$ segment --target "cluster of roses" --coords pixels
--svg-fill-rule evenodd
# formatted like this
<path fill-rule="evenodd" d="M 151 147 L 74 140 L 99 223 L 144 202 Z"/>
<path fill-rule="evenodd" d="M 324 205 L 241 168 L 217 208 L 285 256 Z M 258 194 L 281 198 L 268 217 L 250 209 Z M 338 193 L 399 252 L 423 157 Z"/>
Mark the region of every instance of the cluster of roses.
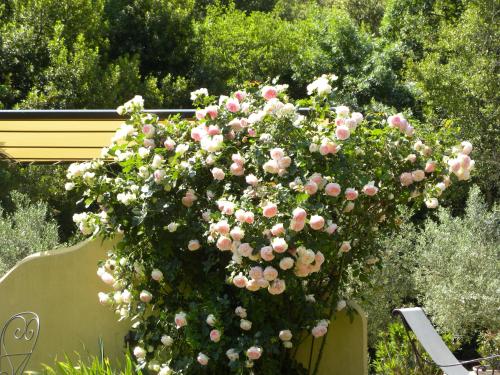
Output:
<path fill-rule="evenodd" d="M 172 193 L 173 199 L 179 199 L 185 208 L 197 208 L 206 231 L 200 238 L 189 237 L 180 247 L 192 251 L 202 250 L 206 243 L 223 252 L 232 252 L 231 269 L 236 270 L 230 280 L 235 287 L 255 292 L 265 288 L 270 295 L 282 294 L 287 288 L 285 281 L 290 276 L 305 278 L 320 270 L 325 261 L 323 253 L 296 244 L 289 240 L 307 227 L 311 234 L 324 232 L 331 236 L 339 229 L 337 224 L 300 204 L 284 207 L 281 201 L 267 197 L 258 191 L 269 177 L 279 184 L 281 178 L 287 175 L 296 158 L 293 150 L 287 151 L 275 144 L 268 148 L 273 138 L 267 133 L 258 134 L 260 122 L 271 117 L 286 118 L 296 127 L 302 126 L 304 118 L 292 103 L 283 103 L 279 98 L 286 85 L 265 86 L 259 91 L 257 100 L 253 95 L 241 90 L 230 96 L 220 96 L 218 105 L 212 104 L 196 111 L 197 122 L 184 135 L 177 138 L 170 133 L 150 115 L 140 114 L 140 127 L 124 124 L 116 132 L 110 149 L 103 150 L 103 156 L 122 162 L 137 154 L 141 162 L 136 175 L 128 181 L 120 177 L 97 176 L 95 171 L 103 167 L 103 161 L 71 165 L 68 171 L 68 191 L 80 183 L 92 189 L 96 181 L 117 187 L 113 193 L 119 203 L 125 206 L 142 205 L 150 196 L 146 194 L 153 188 L 168 195 L 171 189 L 168 173 L 174 154 L 178 170 L 189 171 L 197 161 L 210 171 L 216 184 L 230 178 L 241 178 L 241 183 L 246 185 L 242 195 L 249 194 L 261 200 L 254 206 L 239 205 L 234 197 L 224 196 L 217 197 L 210 189 L 206 191 L 209 204 L 214 204 L 219 212 L 213 214 L 209 207 L 201 207 L 203 193 L 194 186 L 183 185 L 181 196 Z M 339 197 L 343 198 L 339 204 L 344 214 L 352 211 L 361 194 L 371 198 L 386 186 L 372 181 L 356 186 L 341 186 L 336 178 L 316 172 L 310 175 L 306 172 L 307 178 L 297 177 L 288 186 L 291 190 L 324 199 Z M 345 106 L 337 106 L 335 110 L 334 124 L 316 123 L 315 133 L 309 145 L 309 152 L 324 156 L 337 154 L 342 148 L 343 142 L 350 138 L 363 120 L 362 113 L 352 112 Z M 120 315 L 126 318 L 136 302 L 150 304 L 156 298 L 147 290 L 133 290 L 133 286 L 120 279 L 121 268 L 128 260 L 109 258 L 97 272 L 102 281 L 116 290 L 111 293 L 99 293 L 99 301 L 104 304 L 115 304 Z M 423 169 L 416 168 L 400 175 L 399 180 L 404 187 L 426 180 L 426 176 L 436 172 L 438 162 L 430 159 L 433 149 L 417 140 L 414 144 L 415 154 L 408 155 L 406 162 L 416 163 L 419 156 L 428 158 Z M 256 144 L 263 143 L 270 154 L 261 165 L 252 165 L 252 155 L 241 150 L 232 151 L 229 168 L 218 159 L 227 144 L 235 145 L 241 132 L 246 137 L 255 137 Z M 467 179 L 474 163 L 469 157 L 472 147 L 469 142 L 463 142 L 461 147 L 453 150 L 455 157 L 443 160 L 459 179 Z M 114 212 L 108 208 L 97 214 L 85 213 L 75 215 L 74 219 L 84 234 L 97 233 L 109 224 L 109 216 Z M 337 77 L 324 75 L 308 86 L 308 93 L 324 96 L 332 92 L 331 81 Z M 400 113 L 387 119 L 390 127 L 397 129 L 406 137 L 413 137 L 414 129 Z M 134 263 L 134 271 L 145 279 L 159 283 L 164 279 L 158 264 L 147 277 L 143 264 Z M 209 339 L 216 344 L 221 340 L 224 329 L 219 327 L 215 315 L 209 314 L 205 322 L 211 327 Z M 136 97 L 117 110 L 120 114 L 131 113 L 135 115 L 143 109 L 142 98 Z M 250 367 L 262 356 L 263 348 L 255 345 L 245 348 L 246 366 Z M 239 305 L 235 311 L 243 331 L 251 330 L 252 322 L 247 319 L 247 311 Z M 320 319 L 312 326 L 311 333 L 315 338 L 327 334 L 329 321 Z M 292 332 L 287 328 L 276 333 L 286 349 L 292 347 Z M 188 317 L 184 310 L 176 313 L 172 323 L 179 330 L 188 324 Z M 257 240 L 248 234 L 255 232 L 255 226 L 265 230 L 259 235 L 266 240 L 265 245 L 255 249 L 250 245 Z M 133 351 L 138 360 L 144 362 L 148 352 L 141 343 Z M 338 250 L 340 254 L 349 252 L 356 242 L 338 240 L 340 244 Z M 198 353 L 196 360 L 204 367 L 210 362 L 209 352 Z M 439 195 L 450 183 L 450 177 L 444 177 L 443 182 L 437 183 L 435 195 Z M 239 360 L 240 353 L 233 347 L 225 352 L 230 361 Z M 193 101 L 209 95 L 205 88 L 192 92 Z M 163 335 L 160 340 L 165 347 L 172 346 L 174 340 L 168 335 Z M 173 222 L 164 227 L 170 232 L 176 232 L 181 224 Z M 437 198 L 429 196 L 426 201 L 427 207 L 437 207 Z M 172 373 L 167 364 L 158 369 L 161 375 Z M 102 208 L 106 206 L 103 196 L 95 198 Z M 310 295 L 305 300 L 314 301 L 314 296 Z M 411 194 L 418 194 L 416 187 Z"/>

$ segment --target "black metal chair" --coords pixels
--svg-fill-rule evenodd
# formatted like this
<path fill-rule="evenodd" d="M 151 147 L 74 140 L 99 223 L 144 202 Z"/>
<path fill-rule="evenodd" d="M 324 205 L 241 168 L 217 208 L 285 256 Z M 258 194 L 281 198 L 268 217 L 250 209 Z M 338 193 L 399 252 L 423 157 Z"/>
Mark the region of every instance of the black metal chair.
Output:
<path fill-rule="evenodd" d="M 22 312 L 12 316 L 4 325 L 0 333 L 0 375 L 22 375 L 29 361 L 37 343 L 40 329 L 40 324 L 38 315 L 33 312 Z"/>
<path fill-rule="evenodd" d="M 417 363 L 421 370 L 423 369 L 422 362 L 430 363 L 419 353 L 415 342 L 409 332 L 411 330 L 432 359 L 434 364 L 438 366 L 447 375 L 466 375 L 475 374 L 475 372 L 471 372 L 463 366 L 469 364 L 478 363 L 484 360 L 500 357 L 500 355 L 495 355 L 487 357 L 464 361 L 458 361 L 440 337 L 421 308 L 416 307 L 414 308 L 406 308 L 396 309 L 392 312 L 394 316 L 399 315 L 402 320 L 410 341 Z"/>

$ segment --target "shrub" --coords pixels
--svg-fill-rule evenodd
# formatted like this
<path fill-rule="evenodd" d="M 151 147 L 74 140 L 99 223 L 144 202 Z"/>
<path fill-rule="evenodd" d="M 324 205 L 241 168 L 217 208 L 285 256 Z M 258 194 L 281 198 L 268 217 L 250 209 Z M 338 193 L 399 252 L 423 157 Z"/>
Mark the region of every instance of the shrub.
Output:
<path fill-rule="evenodd" d="M 497 205 L 489 212 L 478 187 L 474 187 L 470 193 L 465 214 L 463 218 L 453 217 L 448 209 L 440 209 L 437 214 L 437 221 L 427 220 L 423 231 L 418 235 L 415 251 L 417 267 L 414 274 L 416 288 L 419 292 L 419 298 L 428 313 L 433 316 L 433 321 L 443 330 L 458 336 L 466 336 L 478 331 L 500 329 L 500 316 L 497 309 L 500 304 L 500 259 L 499 247 L 500 233 L 499 229 L 500 211 Z"/>
<path fill-rule="evenodd" d="M 341 105 L 331 110 L 334 75 L 322 75 L 308 86 L 309 97 L 301 102 L 312 107 L 307 116 L 300 114 L 286 92 L 286 85 L 249 86 L 228 96 L 211 97 L 205 88 L 191 93 L 197 109 L 195 122 L 173 117 L 161 123 L 155 115 L 143 113 L 143 99 L 138 96 L 117 109 L 118 113 L 131 115 L 117 132 L 99 160 L 69 166 L 67 188 L 82 187 L 86 205 L 99 210 L 75 215 L 75 221 L 83 234 L 113 237 L 118 231 L 124 235 L 97 272 L 103 282 L 114 287 L 114 293 L 98 293 L 101 303 L 112 306 L 122 318 L 132 317 L 135 321 L 132 339 L 135 356 L 142 367 L 161 367 L 164 372 L 195 374 L 205 367 L 213 373 L 258 371 L 263 374 L 294 373 L 297 369 L 290 349 L 309 333 L 317 338 L 326 334 L 330 318 L 341 297 L 346 269 L 349 265 L 363 276 L 378 254 L 377 239 L 381 234 L 397 229 L 400 221 L 399 205 L 408 203 L 435 208 L 452 181 L 466 180 L 473 163 L 468 155 L 473 148 L 467 141 L 457 146 L 457 140 L 447 130 L 427 132 L 419 123 L 415 128 L 400 114 L 387 117 L 385 113 L 369 112 L 365 116 Z"/>
<path fill-rule="evenodd" d="M 30 254 L 40 251 L 49 250 L 55 247 L 58 243 L 58 229 L 56 223 L 51 219 L 47 219 L 47 204 L 40 202 L 31 204 L 27 196 L 14 191 L 11 195 L 16 208 L 13 214 L 6 214 L 4 210 L 0 206 L 0 241 L 1 245 L 0 260 L 0 275 L 4 274 L 18 262 Z"/>

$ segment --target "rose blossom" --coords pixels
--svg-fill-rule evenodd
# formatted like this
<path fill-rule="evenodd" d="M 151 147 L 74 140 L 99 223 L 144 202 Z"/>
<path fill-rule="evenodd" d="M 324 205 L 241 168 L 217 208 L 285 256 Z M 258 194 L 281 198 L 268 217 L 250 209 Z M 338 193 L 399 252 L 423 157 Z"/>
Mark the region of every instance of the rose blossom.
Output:
<path fill-rule="evenodd" d="M 337 139 L 341 140 L 345 140 L 349 138 L 350 136 L 350 131 L 348 127 L 344 125 L 341 125 L 336 128 L 335 132 Z"/>
<path fill-rule="evenodd" d="M 351 247 L 350 242 L 348 241 L 344 241 L 340 247 L 340 251 L 345 253 L 349 251 L 350 251 Z"/>
<path fill-rule="evenodd" d="M 181 311 L 175 315 L 174 322 L 175 320 L 176 328 L 178 329 L 186 325 L 187 325 L 186 314 L 186 313 Z"/>
<path fill-rule="evenodd" d="M 263 216 L 267 217 L 265 218 L 270 218 L 274 217 L 278 213 L 278 209 L 276 204 L 272 203 L 268 203 L 267 205 L 263 207 Z"/>
<path fill-rule="evenodd" d="M 151 273 L 151 275 L 152 279 L 159 282 L 160 281 L 163 279 L 163 273 L 158 269 L 153 269 Z"/>
<path fill-rule="evenodd" d="M 226 351 L 226 355 L 231 362 L 235 361 L 239 359 L 239 353 L 236 351 L 237 350 L 232 348 Z"/>
<path fill-rule="evenodd" d="M 317 192 L 318 188 L 318 184 L 313 181 L 310 181 L 304 185 L 304 191 L 309 195 L 313 195 Z"/>
<path fill-rule="evenodd" d="M 240 105 L 237 99 L 233 99 L 231 98 L 227 100 L 225 105 L 227 110 L 234 113 L 238 112 L 240 109 Z"/>
<path fill-rule="evenodd" d="M 240 164 L 236 163 L 232 163 L 230 166 L 230 171 L 232 175 L 237 176 L 241 176 L 244 174 L 245 168 Z"/>
<path fill-rule="evenodd" d="M 211 329 L 209 336 L 210 336 L 210 340 L 217 343 L 218 342 L 220 341 L 221 335 L 220 331 L 216 329 L 212 330 Z"/>
<path fill-rule="evenodd" d="M 275 160 L 269 160 L 265 163 L 262 166 L 264 170 L 265 171 L 272 174 L 276 174 L 278 173 L 280 168 L 278 162 Z"/>
<path fill-rule="evenodd" d="M 296 208 L 292 211 L 293 219 L 300 222 L 305 220 L 307 216 L 307 212 L 302 208 L 298 208 L 300 207 Z"/>
<path fill-rule="evenodd" d="M 435 171 L 436 166 L 436 162 L 431 160 L 428 160 L 425 167 L 425 172 L 427 173 L 431 173 Z"/>
<path fill-rule="evenodd" d="M 283 223 L 278 223 L 271 228 L 271 232 L 273 236 L 278 236 L 285 233 L 285 229 Z"/>
<path fill-rule="evenodd" d="M 341 188 L 339 184 L 335 183 L 328 183 L 325 187 L 325 194 L 330 195 L 328 196 L 333 196 L 335 197 L 339 195 L 341 191 Z"/>
<path fill-rule="evenodd" d="M 110 298 L 108 294 L 101 292 L 98 293 L 99 302 L 104 305 L 108 304 L 110 302 Z"/>
<path fill-rule="evenodd" d="M 418 182 L 423 180 L 424 178 L 425 180 L 425 172 L 422 170 L 416 170 L 412 172 L 412 176 L 413 180 L 414 181 Z"/>
<path fill-rule="evenodd" d="M 147 353 L 145 349 L 139 346 L 136 346 L 133 351 L 134 356 L 139 360 L 144 360 L 146 356 Z"/>
<path fill-rule="evenodd" d="M 229 233 L 230 229 L 230 227 L 227 221 L 226 220 L 222 220 L 215 224 L 215 230 L 219 233 L 224 235 Z"/>
<path fill-rule="evenodd" d="M 219 168 L 213 168 L 211 171 L 214 179 L 221 181 L 222 180 L 225 178 L 225 174 L 223 170 Z"/>
<path fill-rule="evenodd" d="M 310 219 L 309 224 L 312 230 L 319 230 L 323 228 L 325 223 L 325 221 L 323 217 L 318 215 L 312 215 Z"/>
<path fill-rule="evenodd" d="M 252 267 L 249 272 L 249 276 L 253 279 L 255 279 L 257 280 L 262 278 L 263 276 L 263 271 L 261 267 L 257 266 L 253 267 Z"/>
<path fill-rule="evenodd" d="M 281 259 L 279 265 L 279 267 L 283 270 L 287 270 L 293 268 L 294 264 L 294 262 L 293 258 L 289 257 L 284 257 L 286 258 Z"/>
<path fill-rule="evenodd" d="M 201 246 L 199 241 L 195 239 L 196 240 L 190 240 L 188 244 L 188 248 L 190 251 L 194 251 L 200 249 Z"/>
<path fill-rule="evenodd" d="M 206 112 L 211 118 L 213 120 L 217 117 L 218 113 L 218 108 L 216 105 L 212 105 L 205 108 Z"/>
<path fill-rule="evenodd" d="M 232 245 L 232 241 L 230 238 L 223 236 L 221 236 L 217 241 L 216 245 L 219 250 L 224 251 L 231 250 Z"/>
<path fill-rule="evenodd" d="M 333 234 L 337 229 L 338 228 L 337 224 L 333 223 L 329 224 L 328 223 L 328 227 L 324 230 L 330 235 Z"/>
<path fill-rule="evenodd" d="M 240 227 L 236 226 L 231 230 L 230 234 L 233 240 L 238 241 L 242 240 L 244 236 L 245 233 Z"/>
<path fill-rule="evenodd" d="M 239 274 L 233 278 L 233 284 L 239 288 L 245 288 L 248 282 L 248 278 L 241 273 Z"/>
<path fill-rule="evenodd" d="M 263 96 L 265 100 L 269 100 L 277 97 L 277 91 L 275 87 L 269 86 L 264 86 L 262 89 L 262 96 Z"/>
<path fill-rule="evenodd" d="M 473 146 L 470 142 L 466 141 L 464 141 L 461 143 L 462 149 L 462 153 L 468 155 L 472 152 Z"/>
<path fill-rule="evenodd" d="M 216 319 L 214 315 L 213 314 L 209 314 L 207 317 L 206 322 L 208 325 L 213 327 L 216 323 Z"/>
<path fill-rule="evenodd" d="M 251 360 L 258 360 L 261 356 L 263 351 L 264 350 L 260 347 L 253 346 L 249 348 L 246 353 L 247 357 Z"/>
<path fill-rule="evenodd" d="M 167 138 L 164 143 L 164 147 L 168 150 L 174 150 L 174 149 L 176 145 L 175 140 L 174 142 L 171 138 Z"/>
<path fill-rule="evenodd" d="M 373 196 L 378 193 L 378 189 L 374 184 L 373 182 L 368 183 L 370 184 L 366 184 L 363 188 L 363 193 L 369 196 Z"/>
<path fill-rule="evenodd" d="M 200 352 L 197 357 L 197 360 L 200 365 L 205 366 L 207 365 L 209 361 L 209 357 L 206 355 Z"/>
<path fill-rule="evenodd" d="M 401 185 L 406 186 L 408 186 L 412 184 L 413 182 L 413 178 L 412 174 L 408 172 L 405 172 L 400 175 L 400 179 Z"/>
<path fill-rule="evenodd" d="M 271 246 L 265 246 L 260 249 L 260 254 L 262 258 L 263 259 L 267 261 L 271 261 L 274 259 L 273 250 Z"/>
<path fill-rule="evenodd" d="M 252 322 L 248 320 L 244 319 L 241 319 L 240 323 L 240 327 L 241 329 L 246 331 L 250 330 L 252 326 Z"/>
<path fill-rule="evenodd" d="M 438 207 L 439 203 L 437 198 L 430 198 L 426 200 L 425 203 L 428 208 L 433 209 L 437 207 Z"/>
<path fill-rule="evenodd" d="M 287 329 L 288 330 L 283 330 L 279 332 L 279 336 L 280 340 L 285 341 L 289 341 L 291 340 L 293 336 L 291 331 Z"/>
<path fill-rule="evenodd" d="M 304 220 L 298 221 L 294 219 L 295 220 L 291 220 L 290 227 L 290 229 L 297 232 L 301 231 L 304 227 L 305 226 L 305 222 Z"/>
<path fill-rule="evenodd" d="M 243 243 L 238 246 L 238 252 L 241 256 L 248 257 L 252 254 L 253 249 L 250 245 L 249 243 Z"/>
<path fill-rule="evenodd" d="M 263 276 L 267 281 L 271 281 L 276 279 L 278 276 L 278 272 L 275 268 L 271 266 L 267 266 L 264 270 L 263 272 Z"/>
<path fill-rule="evenodd" d="M 248 175 L 247 175 L 245 179 L 247 184 L 251 185 L 252 186 L 256 186 L 258 184 L 258 180 L 256 176 L 252 174 Z"/>
<path fill-rule="evenodd" d="M 235 314 L 241 318 L 246 318 L 247 316 L 247 314 L 246 309 L 241 306 L 238 306 L 235 310 Z"/>
<path fill-rule="evenodd" d="M 315 326 L 311 331 L 312 335 L 316 338 L 324 336 L 327 332 L 327 326 L 323 325 L 317 325 L 319 326 Z"/>
<path fill-rule="evenodd" d="M 273 295 L 278 295 L 284 292 L 286 288 L 286 285 L 284 280 L 279 279 L 275 279 L 275 280 L 271 282 L 268 288 L 268 292 Z"/>
<path fill-rule="evenodd" d="M 347 188 L 345 191 L 345 195 L 346 199 L 351 201 L 357 199 L 358 195 L 358 193 L 356 189 L 352 188 Z"/>

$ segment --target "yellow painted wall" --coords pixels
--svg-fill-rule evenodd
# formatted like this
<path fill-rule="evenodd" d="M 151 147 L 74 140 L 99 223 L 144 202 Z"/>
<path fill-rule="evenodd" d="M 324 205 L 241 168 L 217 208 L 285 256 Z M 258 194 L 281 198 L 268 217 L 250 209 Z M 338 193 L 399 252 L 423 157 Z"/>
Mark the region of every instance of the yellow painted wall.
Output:
<path fill-rule="evenodd" d="M 111 244 L 97 240 L 83 242 L 70 248 L 52 250 L 31 255 L 18 264 L 0 280 L 0 328 L 10 316 L 23 311 L 34 311 L 40 316 L 40 334 L 38 343 L 27 369 L 36 370 L 41 369 L 40 363 L 54 364 L 54 358 L 63 359 L 65 353 L 71 355 L 76 351 L 85 353 L 84 346 L 89 353 L 98 354 L 98 337 L 103 337 L 106 353 L 112 358 L 120 358 L 123 352 L 123 339 L 127 331 L 127 324 L 117 322 L 117 317 L 110 309 L 99 304 L 97 296 L 98 291 L 106 290 L 106 286 L 96 275 L 98 260 L 105 258 L 105 251 L 109 249 Z"/>
<path fill-rule="evenodd" d="M 106 252 L 113 244 L 99 240 L 92 240 L 83 242 L 70 248 L 59 249 L 31 255 L 22 261 L 0 280 L 0 327 L 10 316 L 23 311 L 35 311 L 40 317 L 41 325 L 39 341 L 27 369 L 34 370 L 41 369 L 40 363 L 53 364 L 56 357 L 62 360 L 65 353 L 71 355 L 76 351 L 84 354 L 84 346 L 88 353 L 98 354 L 98 338 L 103 337 L 106 355 L 115 360 L 121 360 L 123 353 L 123 340 L 128 328 L 127 322 L 117 323 L 117 316 L 109 309 L 98 304 L 97 293 L 105 290 L 105 286 L 96 275 L 98 260 L 104 259 Z M 352 323 L 344 312 L 337 313 L 331 324 L 326 338 L 327 342 L 318 375 L 367 375 L 367 331 L 365 314 L 355 303 L 349 304 L 359 312 Z M 308 339 L 298 350 L 298 358 L 307 367 L 312 339 Z M 317 356 L 320 340 L 316 339 L 313 356 Z"/>

